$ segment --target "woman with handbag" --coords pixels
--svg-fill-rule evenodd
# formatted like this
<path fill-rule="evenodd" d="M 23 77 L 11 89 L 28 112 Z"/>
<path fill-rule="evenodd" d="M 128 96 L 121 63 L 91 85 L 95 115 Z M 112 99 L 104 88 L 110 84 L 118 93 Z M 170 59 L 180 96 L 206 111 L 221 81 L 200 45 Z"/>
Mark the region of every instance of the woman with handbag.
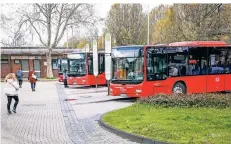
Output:
<path fill-rule="evenodd" d="M 37 76 L 36 76 L 34 71 L 35 70 L 31 69 L 28 74 L 28 80 L 30 81 L 31 85 L 32 92 L 33 91 L 35 91 L 36 82 L 37 80 Z"/>
<path fill-rule="evenodd" d="M 19 87 L 18 83 L 16 79 L 16 77 L 14 73 L 11 73 L 7 75 L 4 81 L 6 82 L 6 85 L 4 90 L 8 100 L 7 107 L 8 113 L 11 114 L 11 110 L 10 109 L 12 98 L 15 100 L 14 106 L 12 111 L 15 113 L 16 113 L 16 108 L 19 101 L 18 95 Z"/>

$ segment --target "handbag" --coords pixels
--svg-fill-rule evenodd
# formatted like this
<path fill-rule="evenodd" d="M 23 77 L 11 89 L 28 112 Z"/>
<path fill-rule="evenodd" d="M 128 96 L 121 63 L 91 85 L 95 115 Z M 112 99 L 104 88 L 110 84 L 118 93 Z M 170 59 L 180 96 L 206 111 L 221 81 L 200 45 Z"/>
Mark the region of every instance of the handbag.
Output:
<path fill-rule="evenodd" d="M 32 74 L 32 78 L 37 79 L 37 76 L 34 74 Z"/>

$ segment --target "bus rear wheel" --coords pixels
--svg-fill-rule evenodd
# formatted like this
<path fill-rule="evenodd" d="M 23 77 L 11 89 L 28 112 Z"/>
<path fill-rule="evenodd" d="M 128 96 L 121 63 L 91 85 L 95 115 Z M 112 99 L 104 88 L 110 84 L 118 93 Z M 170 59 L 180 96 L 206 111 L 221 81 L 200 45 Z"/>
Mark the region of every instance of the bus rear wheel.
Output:
<path fill-rule="evenodd" d="M 172 92 L 176 94 L 185 94 L 186 92 L 186 88 L 185 84 L 184 84 L 181 82 L 177 82 L 173 87 Z"/>

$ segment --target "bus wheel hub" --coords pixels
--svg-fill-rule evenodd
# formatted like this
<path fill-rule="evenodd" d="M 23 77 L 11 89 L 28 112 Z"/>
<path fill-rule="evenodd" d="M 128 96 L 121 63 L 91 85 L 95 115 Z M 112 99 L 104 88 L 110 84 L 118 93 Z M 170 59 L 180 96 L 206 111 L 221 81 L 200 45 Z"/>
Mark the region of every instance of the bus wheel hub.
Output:
<path fill-rule="evenodd" d="M 182 94 L 183 93 L 183 89 L 180 87 L 178 86 L 174 88 L 174 93 L 178 93 Z"/>

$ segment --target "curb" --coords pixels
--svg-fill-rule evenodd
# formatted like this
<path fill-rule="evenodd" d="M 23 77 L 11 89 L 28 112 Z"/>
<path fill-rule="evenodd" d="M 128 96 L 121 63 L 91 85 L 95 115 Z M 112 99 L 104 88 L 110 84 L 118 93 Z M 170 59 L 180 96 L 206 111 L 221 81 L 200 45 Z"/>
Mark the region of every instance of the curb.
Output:
<path fill-rule="evenodd" d="M 110 126 L 103 121 L 103 119 L 102 119 L 105 114 L 108 114 L 106 113 L 105 113 L 101 115 L 99 121 L 99 125 L 100 125 L 105 128 L 109 131 L 119 136 L 130 140 L 134 142 L 145 144 L 170 144 L 168 143 L 159 141 L 143 137 L 144 136 L 139 136 L 134 134 L 128 133 L 124 131 L 120 130 Z"/>

